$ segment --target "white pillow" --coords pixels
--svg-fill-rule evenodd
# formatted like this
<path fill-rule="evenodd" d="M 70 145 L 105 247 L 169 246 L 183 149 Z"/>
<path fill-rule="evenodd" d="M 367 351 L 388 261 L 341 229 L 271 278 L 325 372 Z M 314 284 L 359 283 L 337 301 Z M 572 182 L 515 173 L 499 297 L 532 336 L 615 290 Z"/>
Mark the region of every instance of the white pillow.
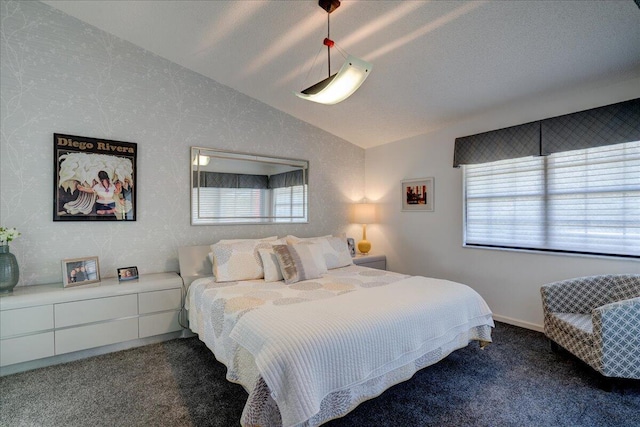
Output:
<path fill-rule="evenodd" d="M 224 239 L 217 242 L 220 243 L 235 243 L 240 242 L 255 241 L 253 240 L 260 241 L 273 241 L 277 240 L 277 236 L 269 236 L 269 237 L 254 239 L 255 238 L 239 239 Z"/>
<path fill-rule="evenodd" d="M 328 272 L 322 256 L 322 249 L 319 244 L 308 243 L 303 244 L 291 245 L 274 245 L 273 250 L 276 256 L 282 274 L 286 284 L 292 284 L 304 280 L 315 279 Z"/>
<path fill-rule="evenodd" d="M 216 244 L 229 244 L 247 242 L 267 242 L 278 243 L 277 236 L 272 236 L 258 239 L 224 239 L 217 242 Z M 210 245 L 211 252 L 208 253 L 208 258 L 212 265 L 212 273 L 215 277 L 216 268 L 215 270 L 214 255 L 214 245 Z"/>
<path fill-rule="evenodd" d="M 262 261 L 264 272 L 264 278 L 265 282 L 283 281 L 283 276 L 279 266 L 278 260 L 274 252 L 273 248 L 269 249 L 258 249 Z"/>
<path fill-rule="evenodd" d="M 260 279 L 264 277 L 264 272 L 261 259 L 258 250 L 271 248 L 272 245 L 271 241 L 251 240 L 229 243 L 218 243 L 211 246 L 213 254 L 213 272 L 216 282 L 221 282 Z"/>
<path fill-rule="evenodd" d="M 291 235 L 287 235 L 285 238 L 287 242 L 287 244 L 295 244 L 299 243 L 303 241 L 314 241 L 318 239 L 329 238 L 327 237 L 332 237 L 332 235 L 319 236 L 315 237 L 301 238 Z"/>
<path fill-rule="evenodd" d="M 295 244 L 316 243 L 321 245 L 322 249 L 322 253 L 327 269 L 333 269 L 354 264 L 351 256 L 345 236 L 340 237 L 328 236 L 305 238 L 299 238 L 289 235 L 286 238 L 288 244 Z"/>

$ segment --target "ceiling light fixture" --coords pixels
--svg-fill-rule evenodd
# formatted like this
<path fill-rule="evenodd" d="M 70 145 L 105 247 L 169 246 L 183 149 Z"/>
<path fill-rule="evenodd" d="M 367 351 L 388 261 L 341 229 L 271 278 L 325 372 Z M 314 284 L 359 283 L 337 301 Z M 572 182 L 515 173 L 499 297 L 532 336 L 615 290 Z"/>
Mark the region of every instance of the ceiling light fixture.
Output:
<path fill-rule="evenodd" d="M 327 12 L 327 36 L 322 43 L 327 46 L 328 64 L 328 73 L 329 77 L 299 92 L 294 93 L 300 98 L 328 105 L 332 105 L 342 101 L 354 93 L 367 78 L 372 68 L 372 64 L 349 54 L 344 64 L 336 74 L 331 75 L 331 66 L 330 49 L 336 44 L 330 37 L 329 15 L 340 6 L 340 1 L 336 0 L 319 0 L 318 5 Z"/>

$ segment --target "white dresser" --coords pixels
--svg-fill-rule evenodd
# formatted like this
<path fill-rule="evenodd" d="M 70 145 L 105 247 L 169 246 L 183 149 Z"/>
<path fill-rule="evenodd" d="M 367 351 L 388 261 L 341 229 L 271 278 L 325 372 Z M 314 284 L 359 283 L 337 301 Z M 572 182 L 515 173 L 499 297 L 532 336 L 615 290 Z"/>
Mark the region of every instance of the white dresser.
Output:
<path fill-rule="evenodd" d="M 175 273 L 144 274 L 137 280 L 119 283 L 115 278 L 80 287 L 63 288 L 62 284 L 42 285 L 15 288 L 13 294 L 0 296 L 0 373 L 5 374 L 102 353 L 177 337 L 183 330 L 180 320 L 183 297 L 182 278 Z"/>

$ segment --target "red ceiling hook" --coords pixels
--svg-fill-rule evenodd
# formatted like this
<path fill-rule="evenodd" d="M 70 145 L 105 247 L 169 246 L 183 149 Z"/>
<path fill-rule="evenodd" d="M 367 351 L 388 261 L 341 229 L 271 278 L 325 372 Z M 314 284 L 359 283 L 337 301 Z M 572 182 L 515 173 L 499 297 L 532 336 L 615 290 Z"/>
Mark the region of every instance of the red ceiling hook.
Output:
<path fill-rule="evenodd" d="M 323 40 L 323 44 L 329 48 L 332 48 L 334 46 L 335 42 L 332 40 L 328 38 L 326 38 Z"/>

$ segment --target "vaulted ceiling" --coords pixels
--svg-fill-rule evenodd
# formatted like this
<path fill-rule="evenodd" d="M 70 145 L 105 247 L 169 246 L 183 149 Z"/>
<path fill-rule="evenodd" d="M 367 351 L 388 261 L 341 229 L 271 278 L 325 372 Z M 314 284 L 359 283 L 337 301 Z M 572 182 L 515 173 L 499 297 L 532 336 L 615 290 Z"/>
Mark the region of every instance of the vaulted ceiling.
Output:
<path fill-rule="evenodd" d="M 327 15 L 314 0 L 286 1 L 44 1 L 44 2 L 86 22 L 362 147 L 366 148 L 422 134 L 489 109 L 602 80 L 640 76 L 640 10 L 633 0 L 589 1 L 381 1 L 343 0 L 341 6 L 331 14 L 331 37 L 342 50 L 373 63 L 372 74 L 353 96 L 339 104 L 326 106 L 299 99 L 292 94 L 327 76 L 326 49 L 321 43 L 327 33 Z M 336 72 L 344 60 L 335 48 L 332 57 L 332 71 Z"/>

